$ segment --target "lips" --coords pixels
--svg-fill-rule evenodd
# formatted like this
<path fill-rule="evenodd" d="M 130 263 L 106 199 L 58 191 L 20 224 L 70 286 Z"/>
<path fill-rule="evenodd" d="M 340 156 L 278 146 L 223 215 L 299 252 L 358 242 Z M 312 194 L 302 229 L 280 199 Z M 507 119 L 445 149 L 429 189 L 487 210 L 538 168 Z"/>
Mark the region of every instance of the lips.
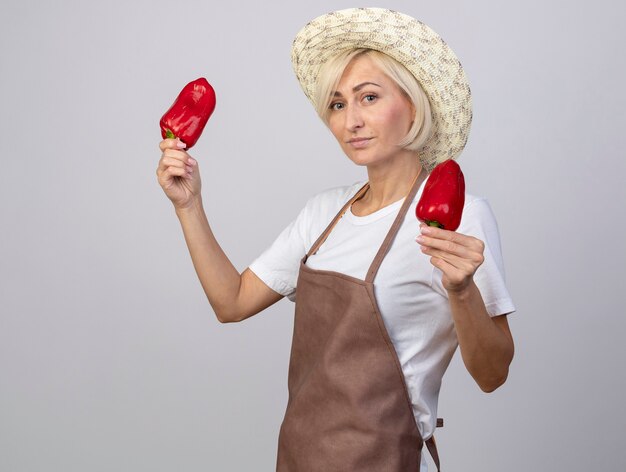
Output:
<path fill-rule="evenodd" d="M 354 148 L 362 148 L 367 147 L 369 143 L 373 138 L 354 138 L 349 140 L 346 142 Z"/>

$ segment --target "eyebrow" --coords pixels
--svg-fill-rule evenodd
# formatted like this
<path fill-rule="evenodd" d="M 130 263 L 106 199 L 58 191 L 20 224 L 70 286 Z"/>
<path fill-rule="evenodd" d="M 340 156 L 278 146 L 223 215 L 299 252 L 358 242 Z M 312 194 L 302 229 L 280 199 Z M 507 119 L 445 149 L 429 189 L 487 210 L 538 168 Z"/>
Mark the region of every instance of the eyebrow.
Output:
<path fill-rule="evenodd" d="M 363 82 L 363 83 L 356 85 L 352 90 L 353 92 L 357 92 L 365 86 L 368 85 L 372 85 L 377 86 L 382 88 L 381 86 L 375 83 L 371 82 Z M 342 95 L 340 92 L 336 91 L 332 95 L 336 97 L 341 97 Z"/>

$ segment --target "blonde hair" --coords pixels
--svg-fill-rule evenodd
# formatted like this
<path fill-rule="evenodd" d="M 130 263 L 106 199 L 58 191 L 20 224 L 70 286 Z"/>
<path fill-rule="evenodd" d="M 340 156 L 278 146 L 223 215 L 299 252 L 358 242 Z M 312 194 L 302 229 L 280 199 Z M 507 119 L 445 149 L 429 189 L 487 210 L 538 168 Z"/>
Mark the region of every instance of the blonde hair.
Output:
<path fill-rule="evenodd" d="M 393 80 L 404 95 L 412 102 L 415 109 L 415 116 L 411 128 L 405 137 L 397 145 L 408 150 L 419 151 L 426 143 L 431 135 L 432 121 L 429 100 L 416 78 L 404 66 L 388 55 L 376 50 L 363 48 L 358 48 L 344 51 L 326 61 L 319 70 L 315 96 L 315 110 L 324 123 L 329 127 L 330 105 L 333 98 L 332 94 L 336 89 L 343 73 L 352 60 L 360 56 L 368 56 L 387 76 Z"/>

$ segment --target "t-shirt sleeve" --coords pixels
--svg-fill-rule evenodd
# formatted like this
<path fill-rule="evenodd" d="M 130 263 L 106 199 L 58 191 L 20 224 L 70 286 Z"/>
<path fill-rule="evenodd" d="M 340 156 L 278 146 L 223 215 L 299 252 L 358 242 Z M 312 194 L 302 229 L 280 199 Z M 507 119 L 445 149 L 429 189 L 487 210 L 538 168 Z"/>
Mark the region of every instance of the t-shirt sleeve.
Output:
<path fill-rule="evenodd" d="M 257 275 L 268 287 L 295 302 L 295 293 L 300 261 L 306 253 L 307 244 L 306 235 L 306 229 L 309 224 L 309 208 L 311 200 L 306 205 L 292 222 L 282 231 L 274 242 L 258 257 L 249 265 L 249 269 Z"/>
<path fill-rule="evenodd" d="M 457 232 L 475 237 L 485 242 L 484 260 L 474 275 L 474 280 L 481 294 L 489 316 L 495 316 L 512 313 L 516 310 L 505 283 L 505 272 L 501 248 L 499 232 L 496 220 L 492 210 L 487 200 L 483 198 L 475 198 L 465 205 L 461 223 Z M 447 298 L 447 292 L 443 286 L 441 280 L 442 272 L 435 268 L 433 272 L 433 288 Z"/>

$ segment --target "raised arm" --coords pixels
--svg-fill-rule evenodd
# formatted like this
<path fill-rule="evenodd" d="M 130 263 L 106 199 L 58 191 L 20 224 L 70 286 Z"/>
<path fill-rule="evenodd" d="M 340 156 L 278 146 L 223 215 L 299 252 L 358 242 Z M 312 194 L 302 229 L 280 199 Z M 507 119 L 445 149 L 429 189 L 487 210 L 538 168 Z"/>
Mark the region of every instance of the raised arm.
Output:
<path fill-rule="evenodd" d="M 195 269 L 207 297 L 220 323 L 241 321 L 256 314 L 280 300 L 283 296 L 271 289 L 248 268 L 241 275 L 232 264 L 213 235 L 200 199 L 187 208 L 176 210 Z"/>
<path fill-rule="evenodd" d="M 160 142 L 162 154 L 157 170 L 158 181 L 167 196 L 172 202 L 181 225 L 194 267 L 207 297 L 219 321 L 224 323 L 243 320 L 259 312 L 280 300 L 282 296 L 270 288 L 247 268 L 241 275 L 234 267 L 216 240 L 209 225 L 202 203 L 200 173 L 198 163 L 184 149 L 184 143 L 174 139 L 167 139 Z"/>

